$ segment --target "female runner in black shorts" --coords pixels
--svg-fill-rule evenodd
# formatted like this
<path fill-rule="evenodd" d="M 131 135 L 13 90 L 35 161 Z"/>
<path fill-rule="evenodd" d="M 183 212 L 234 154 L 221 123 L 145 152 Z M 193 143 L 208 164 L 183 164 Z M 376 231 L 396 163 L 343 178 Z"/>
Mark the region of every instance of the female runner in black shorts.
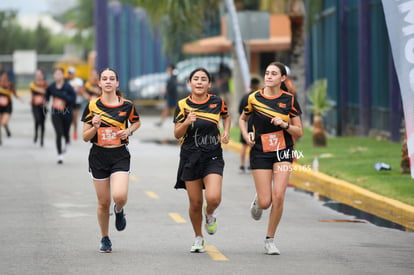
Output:
<path fill-rule="evenodd" d="M 11 116 L 12 110 L 12 97 L 13 95 L 21 101 L 23 100 L 17 95 L 15 88 L 12 83 L 9 79 L 9 74 L 5 71 L 1 71 L 0 74 L 0 145 L 2 144 L 1 135 L 1 126 L 3 126 L 6 131 L 7 138 L 11 136 L 11 133 L 9 127 L 9 121 Z"/>
<path fill-rule="evenodd" d="M 32 96 L 31 100 L 32 110 L 33 115 L 35 124 L 34 131 L 34 143 L 36 143 L 38 139 L 40 129 L 40 144 L 43 148 L 44 141 L 45 121 L 46 116 L 45 107 L 45 96 L 47 87 L 47 83 L 45 79 L 44 73 L 41 69 L 37 69 L 35 73 L 35 80 L 30 83 L 31 96 Z"/>
<path fill-rule="evenodd" d="M 207 233 L 214 234 L 217 229 L 217 224 L 215 211 L 221 201 L 222 183 L 222 179 L 224 164 L 222 153 L 221 142 L 225 143 L 229 143 L 230 118 L 227 111 L 227 107 L 223 100 L 218 96 L 207 93 L 211 87 L 211 77 L 207 70 L 203 68 L 198 68 L 191 73 L 188 82 L 192 92 L 190 96 L 179 101 L 175 112 L 174 121 L 175 125 L 174 134 L 177 139 L 182 139 L 179 168 L 178 168 L 176 188 L 186 188 L 189 199 L 189 214 L 195 235 L 195 240 L 190 252 L 204 252 L 205 243 L 203 238 L 202 229 L 203 188 L 205 191 L 205 195 L 206 204 L 204 211 L 206 220 L 205 226 Z M 220 138 L 220 132 L 218 128 L 220 117 L 222 118 L 224 130 Z"/>
<path fill-rule="evenodd" d="M 116 218 L 115 223 L 116 229 L 120 231 L 124 230 L 126 226 L 126 221 L 123 208 L 127 202 L 128 186 L 130 167 L 130 154 L 127 146 L 129 136 L 140 127 L 140 123 L 138 114 L 132 102 L 121 97 L 119 89 L 118 74 L 113 70 L 108 68 L 102 71 L 99 75 L 99 85 L 102 91 L 102 96 L 89 102 L 84 111 L 82 118 L 84 123 L 83 132 L 83 140 L 92 142 L 93 144 L 90 150 L 89 157 L 89 171 L 93 180 L 98 200 L 97 215 L 102 237 L 99 251 L 105 253 L 112 252 L 112 245 L 108 235 L 109 216 L 111 201 L 111 191 L 114 202 L 114 210 Z M 131 125 L 128 128 L 128 121 Z"/>
<path fill-rule="evenodd" d="M 291 165 L 294 153 L 293 148 L 293 140 L 292 136 L 301 137 L 303 134 L 302 123 L 300 118 L 301 110 L 299 105 L 294 95 L 280 88 L 286 77 L 286 70 L 284 64 L 277 62 L 273 62 L 267 66 L 264 77 L 265 87 L 249 95 L 247 104 L 244 109 L 244 113 L 240 116 L 239 123 L 240 129 L 243 136 L 247 143 L 251 146 L 250 159 L 250 163 L 255 184 L 257 194 L 251 206 L 251 211 L 252 217 L 256 220 L 260 219 L 263 209 L 271 208 L 265 242 L 265 253 L 271 255 L 277 255 L 281 253 L 276 247 L 274 241 L 274 236 L 282 215 L 284 198 L 286 189 L 291 171 Z M 253 115 L 252 124 L 254 131 L 253 137 L 250 137 L 247 130 L 247 120 L 250 115 Z"/>
<path fill-rule="evenodd" d="M 47 87 L 45 99 L 46 99 L 46 105 L 48 105 L 49 100 L 52 96 L 51 118 L 56 136 L 56 145 L 58 156 L 58 164 L 63 164 L 63 154 L 67 152 L 67 147 L 70 143 L 70 128 L 73 116 L 72 111 L 76 96 L 75 92 L 71 85 L 64 80 L 64 70 L 61 68 L 55 68 L 53 72 L 54 81 Z M 62 137 L 65 141 L 65 147 L 62 146 Z"/>

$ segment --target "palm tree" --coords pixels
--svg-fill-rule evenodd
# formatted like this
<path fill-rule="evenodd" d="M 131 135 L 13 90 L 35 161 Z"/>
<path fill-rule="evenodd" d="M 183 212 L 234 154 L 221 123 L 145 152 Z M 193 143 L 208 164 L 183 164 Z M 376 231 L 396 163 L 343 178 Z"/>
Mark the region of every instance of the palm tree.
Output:
<path fill-rule="evenodd" d="M 310 109 L 314 115 L 313 122 L 313 133 L 312 137 L 313 141 L 313 145 L 317 147 L 325 147 L 327 143 L 326 135 L 325 130 L 323 124 L 323 119 L 322 117 L 332 106 L 327 95 L 327 79 L 321 79 L 315 81 L 309 89 L 308 92 L 308 98 L 311 104 Z"/>

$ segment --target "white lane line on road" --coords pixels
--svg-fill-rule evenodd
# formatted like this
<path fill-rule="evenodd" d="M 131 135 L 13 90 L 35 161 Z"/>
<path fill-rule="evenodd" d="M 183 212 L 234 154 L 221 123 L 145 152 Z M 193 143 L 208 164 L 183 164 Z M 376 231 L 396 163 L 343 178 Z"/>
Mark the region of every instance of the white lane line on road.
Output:
<path fill-rule="evenodd" d="M 154 199 L 159 199 L 158 193 L 157 195 L 155 192 L 151 191 L 147 191 L 145 192 L 148 197 Z"/>
<path fill-rule="evenodd" d="M 186 223 L 186 221 L 180 214 L 176 213 L 168 213 L 169 216 L 177 223 Z"/>
<path fill-rule="evenodd" d="M 229 259 L 219 251 L 216 247 L 211 245 L 207 245 L 205 248 L 207 253 L 210 257 L 212 260 L 219 261 L 228 261 Z"/>

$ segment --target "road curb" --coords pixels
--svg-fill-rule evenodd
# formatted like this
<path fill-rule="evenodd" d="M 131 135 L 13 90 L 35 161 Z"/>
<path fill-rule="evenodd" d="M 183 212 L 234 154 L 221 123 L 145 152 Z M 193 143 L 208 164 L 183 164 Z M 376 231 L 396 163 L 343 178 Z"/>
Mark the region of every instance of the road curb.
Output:
<path fill-rule="evenodd" d="M 414 207 L 396 200 L 388 198 L 350 183 L 327 175 L 319 172 L 315 172 L 308 168 L 297 164 L 293 164 L 292 169 L 292 174 L 289 182 L 296 187 L 309 191 L 314 192 L 339 202 L 349 205 L 353 207 L 401 225 L 405 227 L 407 231 L 414 231 Z M 223 148 L 231 151 L 240 152 L 241 148 L 241 144 L 236 142 L 229 142 L 229 144 L 223 144 Z"/>

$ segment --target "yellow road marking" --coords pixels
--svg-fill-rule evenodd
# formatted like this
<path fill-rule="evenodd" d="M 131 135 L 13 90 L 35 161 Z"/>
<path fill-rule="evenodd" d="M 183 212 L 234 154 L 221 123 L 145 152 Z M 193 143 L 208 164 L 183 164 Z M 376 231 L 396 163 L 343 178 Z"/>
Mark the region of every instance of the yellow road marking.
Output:
<path fill-rule="evenodd" d="M 131 174 L 130 176 L 130 180 L 136 182 L 138 181 L 138 178 L 134 175 Z"/>
<path fill-rule="evenodd" d="M 159 197 L 155 192 L 149 191 L 147 191 L 145 192 L 147 196 L 153 199 L 159 199 Z"/>
<path fill-rule="evenodd" d="M 228 261 L 229 259 L 220 252 L 216 247 L 211 245 L 207 245 L 205 248 L 207 253 L 211 258 L 212 260 L 219 261 Z"/>
<path fill-rule="evenodd" d="M 177 223 L 186 223 L 186 221 L 180 214 L 176 213 L 168 213 L 169 216 Z"/>

